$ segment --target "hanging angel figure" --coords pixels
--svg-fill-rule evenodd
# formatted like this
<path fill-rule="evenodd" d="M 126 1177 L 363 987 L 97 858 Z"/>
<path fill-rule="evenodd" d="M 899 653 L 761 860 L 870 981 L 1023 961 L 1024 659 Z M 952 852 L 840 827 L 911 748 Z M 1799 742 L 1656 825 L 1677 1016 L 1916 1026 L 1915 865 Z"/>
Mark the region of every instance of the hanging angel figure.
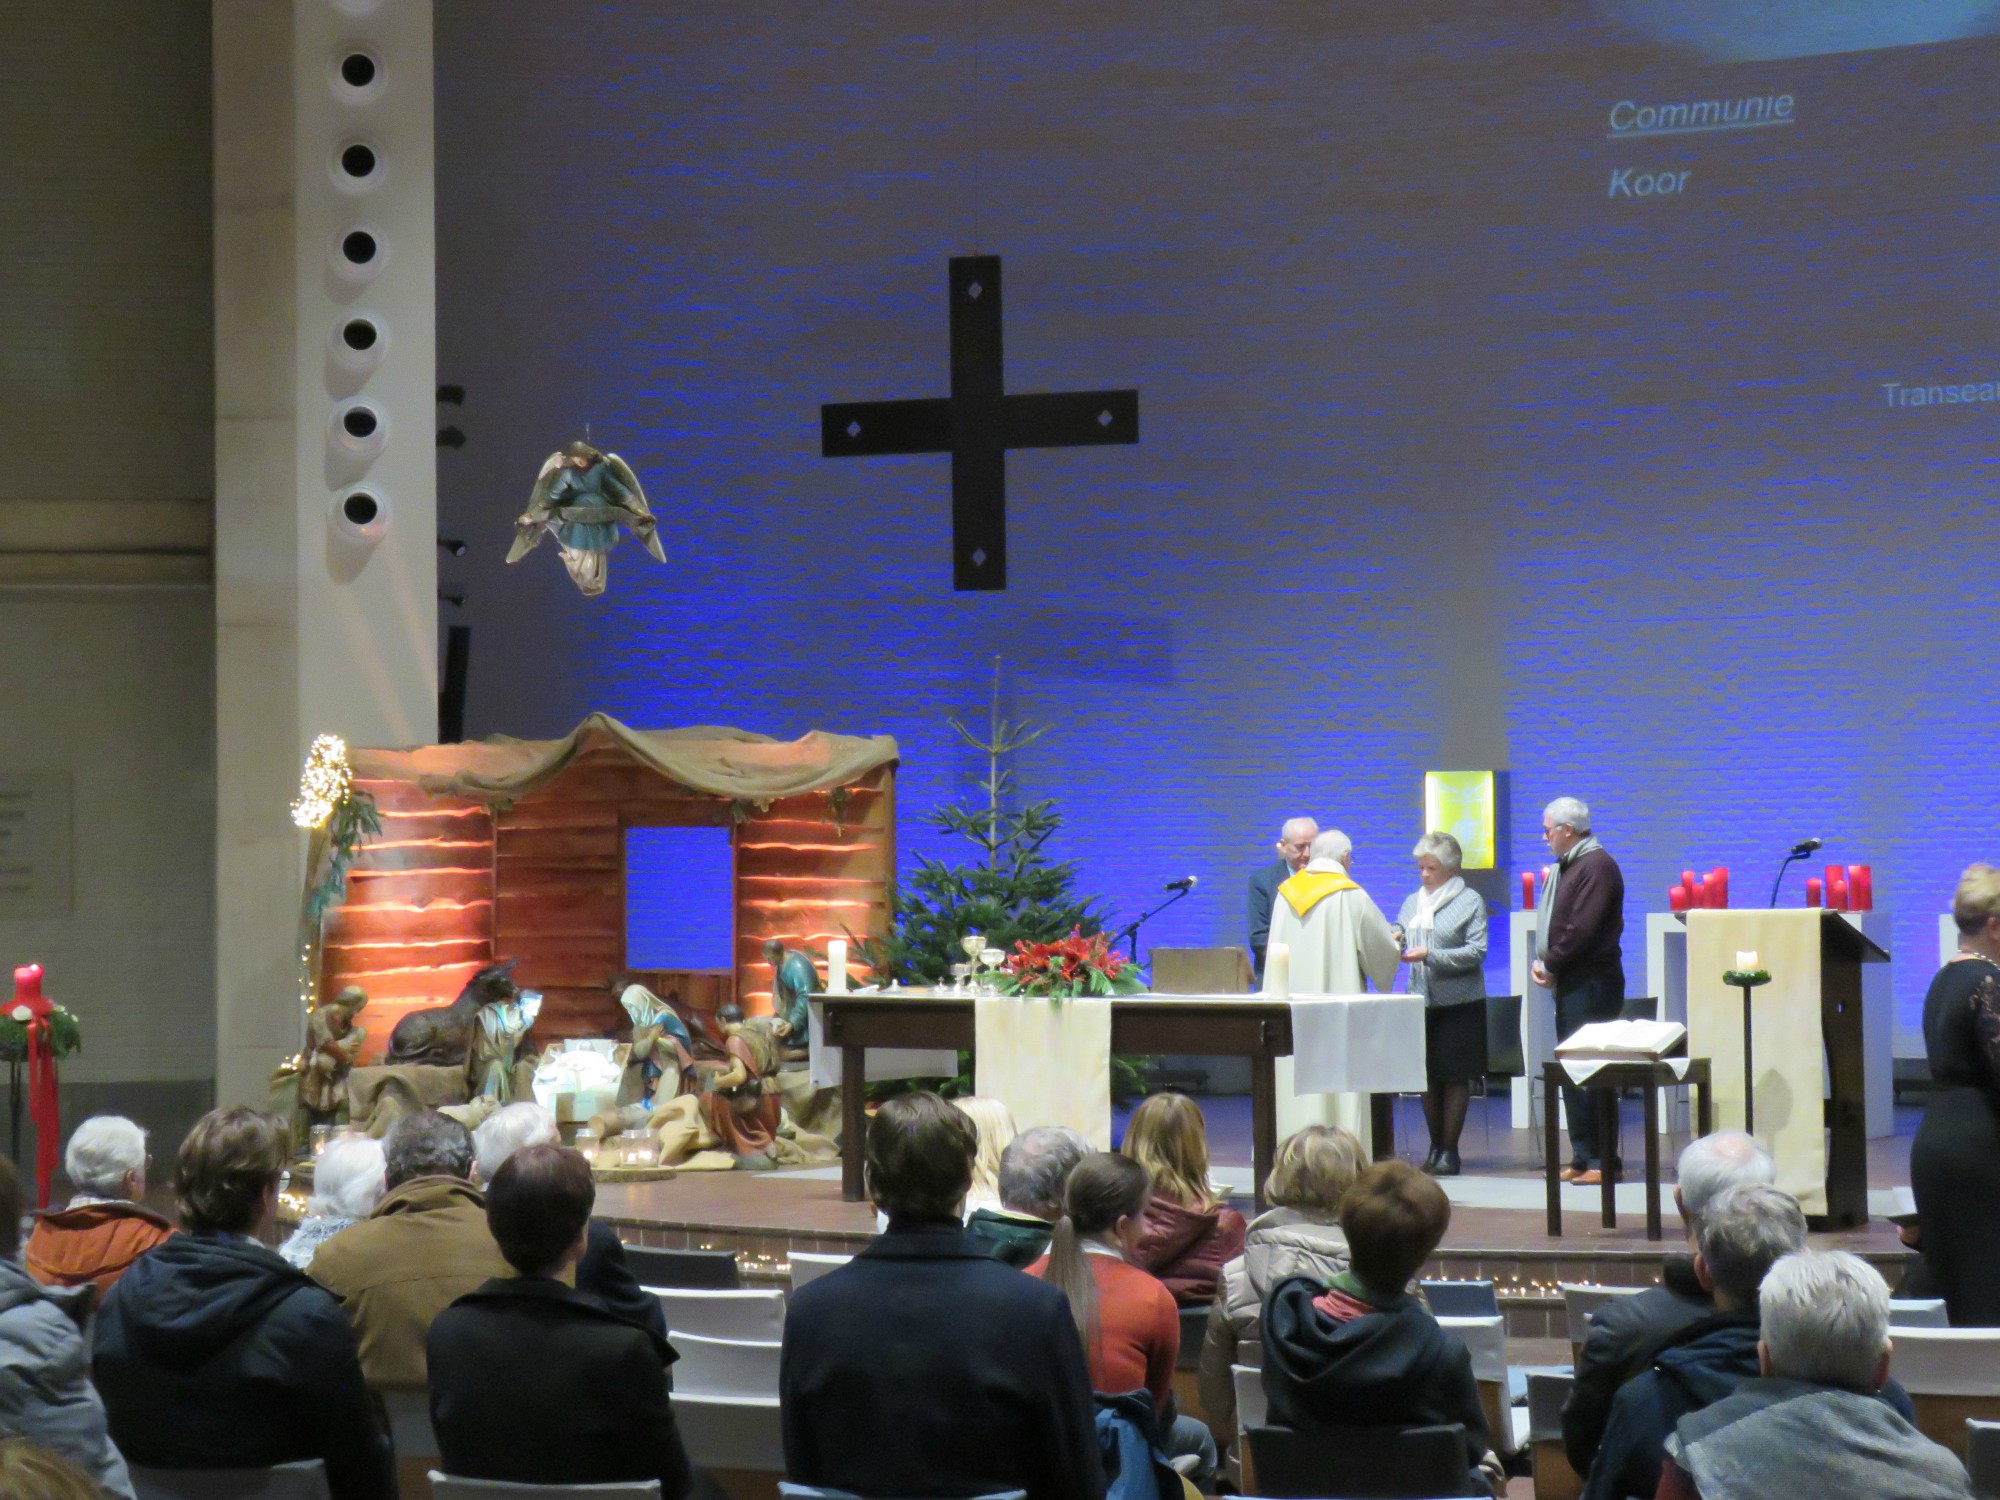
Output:
<path fill-rule="evenodd" d="M 637 476 L 619 455 L 602 453 L 586 442 L 576 442 L 549 457 L 540 470 L 527 509 L 515 523 L 517 535 L 507 559 L 511 565 L 536 547 L 545 532 L 554 537 L 566 568 L 584 596 L 595 597 L 606 591 L 609 552 L 622 540 L 621 527 L 630 530 L 659 562 L 667 560 Z"/>

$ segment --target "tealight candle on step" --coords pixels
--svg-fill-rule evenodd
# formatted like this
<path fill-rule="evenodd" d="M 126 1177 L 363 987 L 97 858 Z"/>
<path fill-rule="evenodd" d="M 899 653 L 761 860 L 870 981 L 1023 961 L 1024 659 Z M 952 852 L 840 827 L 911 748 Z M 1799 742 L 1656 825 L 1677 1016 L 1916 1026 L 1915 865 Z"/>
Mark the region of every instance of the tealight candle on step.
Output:
<path fill-rule="evenodd" d="M 847 942 L 843 939 L 836 938 L 829 940 L 827 947 L 827 993 L 837 995 L 848 993 Z"/>
<path fill-rule="evenodd" d="M 1738 951 L 1735 956 L 1735 969 L 1739 972 L 1755 972 L 1759 966 L 1759 954 L 1754 951 Z"/>
<path fill-rule="evenodd" d="M 1290 956 L 1289 945 L 1282 943 L 1272 943 L 1267 946 L 1265 973 L 1264 994 L 1269 997 L 1290 998 Z"/>

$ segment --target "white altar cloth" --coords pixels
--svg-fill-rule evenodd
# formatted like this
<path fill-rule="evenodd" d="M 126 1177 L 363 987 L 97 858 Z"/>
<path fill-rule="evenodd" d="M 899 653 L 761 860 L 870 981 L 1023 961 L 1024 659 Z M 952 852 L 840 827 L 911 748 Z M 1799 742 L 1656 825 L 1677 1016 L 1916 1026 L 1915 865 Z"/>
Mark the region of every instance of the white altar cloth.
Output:
<path fill-rule="evenodd" d="M 1277 1132 L 1280 1140 L 1313 1123 L 1341 1128 L 1354 1136 L 1367 1154 L 1374 1151 L 1369 1093 L 1421 1092 L 1426 1087 L 1424 1001 L 1417 995 L 1291 996 L 1293 1054 L 1275 1059 L 1274 1076 Z"/>

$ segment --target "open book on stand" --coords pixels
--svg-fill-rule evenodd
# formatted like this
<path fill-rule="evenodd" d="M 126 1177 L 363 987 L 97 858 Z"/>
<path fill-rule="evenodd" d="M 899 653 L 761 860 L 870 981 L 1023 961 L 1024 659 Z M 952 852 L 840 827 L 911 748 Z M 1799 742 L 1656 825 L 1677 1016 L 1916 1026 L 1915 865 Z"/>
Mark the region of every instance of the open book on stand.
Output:
<path fill-rule="evenodd" d="M 1686 1026 L 1672 1021 L 1617 1020 L 1586 1024 L 1556 1046 L 1556 1054 L 1564 1059 L 1627 1060 L 1655 1060 L 1686 1053 Z"/>

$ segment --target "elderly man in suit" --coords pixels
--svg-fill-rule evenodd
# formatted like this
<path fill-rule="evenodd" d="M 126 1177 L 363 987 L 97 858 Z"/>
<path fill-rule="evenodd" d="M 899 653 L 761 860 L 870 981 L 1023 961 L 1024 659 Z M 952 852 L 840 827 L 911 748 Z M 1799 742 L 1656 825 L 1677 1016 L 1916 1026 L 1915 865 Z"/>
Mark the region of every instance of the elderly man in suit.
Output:
<path fill-rule="evenodd" d="M 1250 877 L 1248 891 L 1249 944 L 1258 978 L 1262 978 L 1274 903 L 1278 888 L 1287 878 L 1303 869 L 1311 856 L 1311 846 L 1319 830 L 1314 818 L 1293 817 L 1282 825 L 1280 837 L 1275 846 L 1278 858 L 1261 868 Z"/>

